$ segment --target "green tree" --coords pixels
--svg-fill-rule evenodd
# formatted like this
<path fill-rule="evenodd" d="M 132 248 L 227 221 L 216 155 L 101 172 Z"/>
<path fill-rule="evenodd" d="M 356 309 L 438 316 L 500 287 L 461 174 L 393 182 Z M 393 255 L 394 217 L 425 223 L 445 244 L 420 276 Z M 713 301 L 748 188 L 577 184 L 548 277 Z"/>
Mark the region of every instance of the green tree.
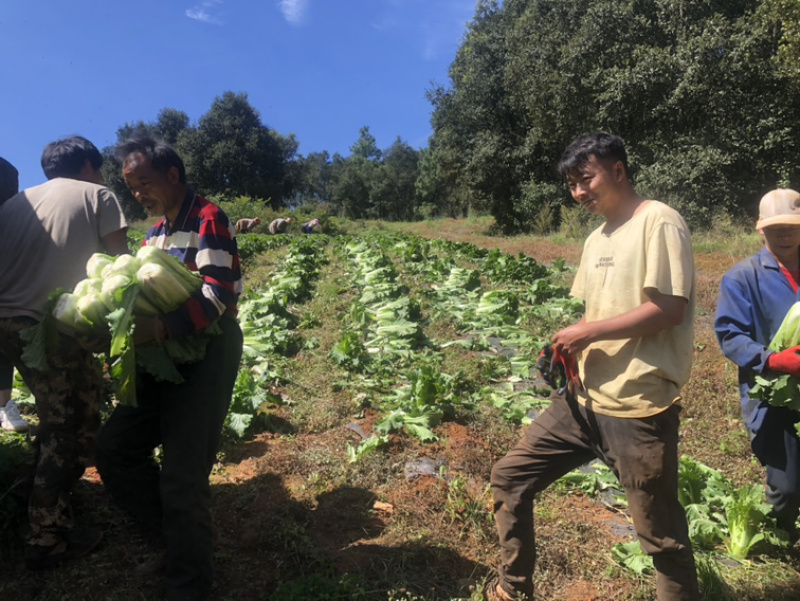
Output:
<path fill-rule="evenodd" d="M 554 167 L 565 145 L 577 136 L 602 128 L 625 138 L 641 191 L 676 205 L 695 226 L 708 223 L 716 210 L 745 211 L 771 186 L 796 183 L 800 175 L 800 106 L 797 102 L 798 78 L 779 57 L 780 43 L 787 49 L 790 29 L 756 0 L 507 0 L 503 3 L 481 0 L 450 70 L 450 87 L 428 92 L 434 106 L 432 142 L 440 173 L 452 190 L 465 185 L 473 194 L 472 202 L 489 209 L 504 231 L 532 228 L 544 211 L 557 216 L 558 206 L 569 198 Z"/>
<path fill-rule="evenodd" d="M 335 212 L 345 217 L 353 219 L 371 217 L 377 215 L 372 199 L 371 192 L 380 164 L 381 153 L 377 146 L 375 138 L 370 132 L 368 126 L 364 126 L 360 130 L 358 139 L 350 148 L 351 155 L 345 158 L 341 158 L 335 169 L 336 176 L 332 189 L 332 206 Z"/>
<path fill-rule="evenodd" d="M 376 140 L 369 130 L 369 126 L 363 126 L 359 132 L 359 137 L 354 144 L 350 147 L 351 157 L 359 157 L 371 161 L 379 161 L 381 158 L 381 152 L 377 146 Z"/>
<path fill-rule="evenodd" d="M 375 175 L 372 185 L 371 195 L 375 216 L 379 219 L 410 221 L 415 218 L 417 201 L 415 184 L 419 175 L 419 153 L 398 137 L 389 149 L 382 153 L 383 159 Z"/>
<path fill-rule="evenodd" d="M 189 128 L 190 121 L 188 116 L 185 112 L 169 108 L 164 108 L 159 112 L 155 126 L 156 134 L 174 147 L 177 144 L 180 133 Z"/>
<path fill-rule="evenodd" d="M 777 57 L 778 64 L 796 75 L 800 74 L 800 0 L 763 0 L 759 6 L 760 17 L 770 23 L 779 38 L 779 49 Z"/>
<path fill-rule="evenodd" d="M 222 194 L 230 196 L 244 196 L 269 202 L 273 209 L 280 208 L 291 191 L 291 182 L 288 176 L 287 163 L 296 153 L 298 144 L 294 136 L 284 137 L 263 125 L 258 111 L 251 106 L 245 93 L 227 92 L 215 99 L 209 111 L 200 118 L 197 129 L 184 129 L 178 137 L 178 147 L 197 187 L 205 194 Z"/>
<path fill-rule="evenodd" d="M 313 152 L 303 157 L 302 156 L 292 163 L 292 167 L 295 171 L 295 204 L 313 203 L 317 204 L 331 202 L 334 173 L 334 166 L 327 151 Z"/>

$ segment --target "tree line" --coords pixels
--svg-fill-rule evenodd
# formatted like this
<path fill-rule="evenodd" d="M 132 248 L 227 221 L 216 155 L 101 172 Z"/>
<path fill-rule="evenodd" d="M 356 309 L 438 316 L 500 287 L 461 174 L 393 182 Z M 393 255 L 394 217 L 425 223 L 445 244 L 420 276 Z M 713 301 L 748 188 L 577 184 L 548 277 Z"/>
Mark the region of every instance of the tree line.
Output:
<path fill-rule="evenodd" d="M 762 194 L 775 186 L 800 187 L 800 0 L 480 0 L 450 67 L 447 84 L 426 90 L 432 106 L 433 133 L 426 148 L 415 149 L 399 138 L 387 149 L 379 149 L 367 126 L 362 128 L 347 157 L 322 151 L 299 156 L 296 136 L 285 136 L 265 126 L 244 93 L 224 92 L 194 126 L 179 109 L 163 109 L 154 122 L 123 125 L 117 132 L 120 140 L 138 132 L 155 133 L 175 145 L 185 160 L 192 184 L 208 196 L 246 197 L 278 209 L 312 203 L 323 204 L 329 213 L 350 218 L 410 220 L 436 216 L 462 216 L 472 209 L 492 213 L 502 232 L 543 231 L 557 226 L 570 197 L 554 167 L 562 150 L 574 137 L 600 129 L 621 135 L 627 144 L 638 190 L 674 205 L 695 228 L 708 225 L 720 211 L 737 216 L 750 216 Z M 107 148 L 106 182 L 127 199 L 117 166 Z M 126 210 L 136 214 L 136 203 L 125 202 Z"/>
<path fill-rule="evenodd" d="M 347 158 L 336 153 L 331 157 L 327 151 L 298 155 L 299 143 L 294 134 L 285 136 L 263 124 L 260 114 L 248 101 L 247 94 L 228 91 L 214 100 L 210 109 L 193 126 L 185 112 L 171 108 L 162 109 L 154 121 L 128 123 L 117 129 L 117 142 L 139 135 L 153 135 L 163 139 L 175 147 L 186 163 L 188 183 L 205 196 L 222 199 L 250 198 L 251 202 L 268 204 L 275 211 L 310 204 L 322 205 L 331 214 L 356 219 L 414 220 L 422 216 L 415 191 L 420 153 L 399 138 L 386 150 L 380 151 L 367 126 L 362 128 Z M 146 214 L 128 192 L 121 175 L 121 167 L 114 154 L 114 146 L 103 149 L 104 158 L 103 173 L 106 184 L 120 196 L 127 217 L 140 220 Z"/>
<path fill-rule="evenodd" d="M 431 90 L 434 132 L 429 145 L 447 195 L 489 210 L 504 231 L 527 230 L 544 211 L 557 221 L 561 206 L 570 200 L 554 166 L 566 145 L 575 137 L 596 130 L 608 130 L 625 138 L 640 192 L 675 205 L 694 226 L 708 225 L 720 210 L 740 216 L 751 212 L 764 192 L 776 186 L 800 186 L 800 136 L 798 0 L 505 0 L 479 0 L 474 18 L 452 64 L 449 85 Z"/>

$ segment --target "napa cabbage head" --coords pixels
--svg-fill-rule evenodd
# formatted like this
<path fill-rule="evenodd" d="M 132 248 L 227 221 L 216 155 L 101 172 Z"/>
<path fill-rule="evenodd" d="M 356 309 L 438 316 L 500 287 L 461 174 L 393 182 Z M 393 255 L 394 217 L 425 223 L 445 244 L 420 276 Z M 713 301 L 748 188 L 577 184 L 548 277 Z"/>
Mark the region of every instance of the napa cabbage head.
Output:
<path fill-rule="evenodd" d="M 778 352 L 793 346 L 800 345 L 800 302 L 795 302 L 790 308 L 783 320 L 780 327 L 770 343 L 769 349 Z"/>
<path fill-rule="evenodd" d="M 755 383 L 749 392 L 751 398 L 765 401 L 775 406 L 784 406 L 800 412 L 800 380 L 787 374 L 766 372 L 754 376 Z M 790 307 L 779 328 L 768 347 L 772 351 L 779 352 L 793 346 L 800 345 L 800 302 L 796 302 Z M 794 425 L 800 435 L 800 422 Z"/>
<path fill-rule="evenodd" d="M 114 262 L 114 257 L 103 253 L 93 253 L 87 262 L 86 267 L 87 278 L 101 278 L 103 269 L 108 265 Z"/>
<path fill-rule="evenodd" d="M 78 308 L 77 302 L 80 297 L 72 293 L 64 293 L 60 295 L 53 311 L 53 315 L 57 320 L 71 329 L 80 332 L 86 332 L 90 330 L 92 325 L 81 313 Z"/>

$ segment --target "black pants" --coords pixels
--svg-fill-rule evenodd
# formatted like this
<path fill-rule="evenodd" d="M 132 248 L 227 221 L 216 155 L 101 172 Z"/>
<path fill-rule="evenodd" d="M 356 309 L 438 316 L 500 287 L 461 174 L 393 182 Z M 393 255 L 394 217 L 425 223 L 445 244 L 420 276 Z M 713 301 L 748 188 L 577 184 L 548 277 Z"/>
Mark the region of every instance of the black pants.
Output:
<path fill-rule="evenodd" d="M 213 535 L 211 516 L 209 475 L 215 461 L 223 424 L 231 399 L 242 350 L 242 333 L 235 318 L 225 315 L 219 320 L 223 333 L 210 341 L 205 358 L 198 363 L 182 366 L 181 371 L 185 381 L 179 384 L 160 382 L 145 374 L 137 380 L 137 407 L 118 406 L 101 431 L 98 441 L 97 466 L 106 487 L 117 504 L 127 511 L 145 528 L 162 534 L 167 550 L 167 583 L 170 600 L 207 599 L 212 583 Z M 154 459 L 154 449 L 162 444 L 161 466 Z"/>
<path fill-rule="evenodd" d="M 797 420 L 797 412 L 788 408 L 770 406 L 757 433 L 752 438 L 752 448 L 756 456 L 766 468 L 767 491 L 766 496 L 767 500 L 773 507 L 773 513 L 779 526 L 788 532 L 792 540 L 796 540 L 800 535 L 796 524 L 800 511 L 800 444 L 795 427 Z"/>
<path fill-rule="evenodd" d="M 643 550 L 652 556 L 657 574 L 657 597 L 659 601 L 696 601 L 700 597 L 685 512 L 677 497 L 678 473 L 677 442 L 680 409 L 676 405 L 652 417 L 638 419 L 610 417 L 592 412 L 573 400 L 553 395 L 551 406 L 529 426 L 520 442 L 493 466 L 491 477 L 495 516 L 501 550 L 500 584 L 506 591 L 533 596 L 532 576 L 536 557 L 533 515 L 534 496 L 564 474 L 597 457 L 604 461 L 618 478 L 626 494 L 630 513 Z"/>

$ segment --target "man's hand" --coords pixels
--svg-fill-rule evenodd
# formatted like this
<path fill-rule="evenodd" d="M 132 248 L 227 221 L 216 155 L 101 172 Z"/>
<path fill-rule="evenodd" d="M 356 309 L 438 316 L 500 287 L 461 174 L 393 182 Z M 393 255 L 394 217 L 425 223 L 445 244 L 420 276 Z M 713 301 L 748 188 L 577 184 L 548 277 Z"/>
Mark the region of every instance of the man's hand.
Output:
<path fill-rule="evenodd" d="M 567 355 L 576 356 L 588 346 L 593 341 L 591 324 L 586 323 L 583 319 L 580 322 L 572 326 L 565 328 L 558 332 L 553 336 L 552 343 L 553 347 L 560 352 Z"/>
<path fill-rule="evenodd" d="M 800 378 L 800 344 L 770 355 L 767 361 L 767 367 L 774 371 L 788 374 L 793 377 Z"/>
<path fill-rule="evenodd" d="M 110 352 L 111 338 L 110 333 L 106 332 L 93 332 L 85 334 L 79 334 L 75 336 L 78 343 L 83 349 L 96 354 Z"/>
<path fill-rule="evenodd" d="M 160 341 L 165 337 L 165 328 L 163 322 L 159 317 L 141 316 L 136 316 L 134 323 L 133 341 L 136 346 L 153 340 Z"/>

